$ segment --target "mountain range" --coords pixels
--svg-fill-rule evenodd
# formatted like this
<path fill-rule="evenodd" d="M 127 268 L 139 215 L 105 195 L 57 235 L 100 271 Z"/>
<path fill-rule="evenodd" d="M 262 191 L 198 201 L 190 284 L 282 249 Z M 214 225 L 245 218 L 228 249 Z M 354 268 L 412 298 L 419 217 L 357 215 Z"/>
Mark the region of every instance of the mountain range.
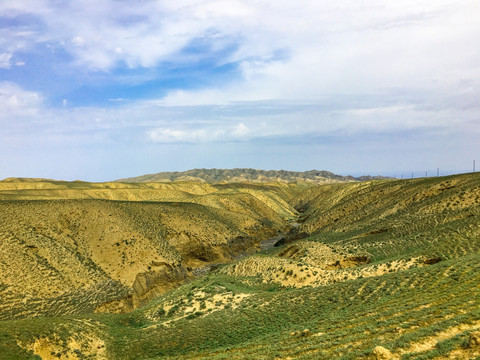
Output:
<path fill-rule="evenodd" d="M 388 177 L 378 176 L 370 176 L 370 175 L 358 177 L 338 175 L 326 170 L 313 170 L 301 172 L 296 171 L 276 170 L 262 170 L 247 168 L 236 168 L 234 169 L 194 169 L 178 172 L 163 172 L 116 180 L 120 182 L 157 182 L 180 181 L 200 181 L 210 183 L 233 182 L 292 182 L 301 181 L 313 183 L 346 182 L 344 181 L 361 181 L 385 179 Z"/>

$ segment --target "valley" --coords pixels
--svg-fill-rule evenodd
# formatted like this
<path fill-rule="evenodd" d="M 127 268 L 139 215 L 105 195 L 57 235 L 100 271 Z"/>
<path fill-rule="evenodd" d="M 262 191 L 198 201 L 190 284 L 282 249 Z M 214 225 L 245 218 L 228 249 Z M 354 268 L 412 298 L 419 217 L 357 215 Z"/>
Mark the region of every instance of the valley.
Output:
<path fill-rule="evenodd" d="M 332 359 L 475 359 L 480 353 L 480 173 L 396 181 L 391 179 L 316 184 L 311 182 L 270 182 L 212 183 L 181 181 L 154 183 L 101 183 L 67 182 L 39 179 L 8 179 L 0 182 L 0 353 L 2 359 Z"/>

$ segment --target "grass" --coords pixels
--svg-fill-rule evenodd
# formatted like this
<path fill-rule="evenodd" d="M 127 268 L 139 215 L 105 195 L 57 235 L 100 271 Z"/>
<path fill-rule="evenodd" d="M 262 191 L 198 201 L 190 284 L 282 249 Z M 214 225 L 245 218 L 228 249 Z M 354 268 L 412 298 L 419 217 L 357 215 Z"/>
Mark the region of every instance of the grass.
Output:
<path fill-rule="evenodd" d="M 452 259 L 428 267 L 385 275 L 380 278 L 358 279 L 319 288 L 287 289 L 274 289 L 246 278 L 240 279 L 214 274 L 206 278 L 196 280 L 153 301 L 147 306 L 125 315 L 93 315 L 86 318 L 100 324 L 112 358 L 118 359 L 153 358 L 204 358 L 221 359 L 225 350 L 233 358 L 272 358 L 276 356 L 314 359 L 322 356 L 342 359 L 357 358 L 370 354 L 374 346 L 381 345 L 395 352 L 400 352 L 421 341 L 455 325 L 480 321 L 480 312 L 477 301 L 480 296 L 480 257 L 475 254 L 462 259 Z M 228 308 L 205 315 L 198 314 L 180 319 L 167 326 L 160 325 L 173 318 L 176 313 L 168 314 L 155 321 L 148 318 L 147 314 L 170 300 L 186 298 L 190 291 L 204 289 L 214 292 L 249 293 L 253 296 L 246 298 L 237 309 Z M 76 329 L 58 331 L 60 325 L 71 320 L 47 319 L 25 320 L 9 323 L 10 334 L 17 335 L 21 332 L 24 339 L 49 330 L 54 323 L 55 333 L 68 337 Z M 465 336 L 460 335 L 442 343 L 425 354 L 416 354 L 413 358 L 432 358 L 461 346 Z M 305 337 L 289 335 L 290 333 L 309 329 L 312 335 Z"/>
<path fill-rule="evenodd" d="M 433 179 L 328 185 L 304 191 L 292 204 L 305 210 L 302 228 L 310 235 L 301 241 L 305 244 L 325 244 L 330 250 L 334 264 L 340 265 L 345 257 L 367 254 L 369 259 L 349 269 L 335 269 L 331 272 L 357 272 L 364 275 L 315 286 L 285 287 L 262 276 L 236 276 L 227 271 L 231 265 L 222 267 L 151 300 L 144 306 L 128 314 L 86 314 L 67 317 L 28 319 L 0 322 L 0 358 L 36 358 L 21 346 L 41 337 L 55 338 L 67 348 L 70 338 L 83 334 L 104 340 L 109 359 L 268 359 L 283 358 L 306 359 L 348 359 L 371 358 L 375 346 L 382 346 L 401 359 L 440 359 L 459 352 L 470 359 L 480 355 L 480 350 L 469 346 L 470 333 L 480 330 L 480 196 L 480 177 L 476 174 Z M 277 268 L 282 277 L 306 273 L 324 266 L 297 241 L 299 249 L 307 251 L 289 259 L 291 267 L 279 256 L 290 244 L 264 251 L 256 256 L 261 260 L 282 263 Z M 396 262 L 421 259 L 411 267 L 395 268 Z M 362 270 L 386 268 L 380 277 Z M 83 349 L 77 349 L 87 358 L 92 354 Z"/>

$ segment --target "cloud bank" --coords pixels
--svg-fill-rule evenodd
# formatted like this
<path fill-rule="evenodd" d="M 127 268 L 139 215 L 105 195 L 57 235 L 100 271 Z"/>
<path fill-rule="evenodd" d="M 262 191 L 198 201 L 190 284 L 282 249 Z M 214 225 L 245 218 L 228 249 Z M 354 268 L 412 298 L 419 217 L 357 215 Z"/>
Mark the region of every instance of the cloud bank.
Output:
<path fill-rule="evenodd" d="M 44 159 L 63 146 L 78 146 L 77 154 L 88 158 L 93 143 L 107 157 L 120 149 L 139 149 L 139 157 L 151 157 L 154 146 L 181 154 L 190 154 L 192 145 L 201 148 L 213 160 L 204 163 L 228 168 L 227 155 L 235 152 L 212 150 L 221 147 L 242 151 L 245 166 L 263 166 L 279 152 L 304 157 L 302 163 L 284 156 L 285 167 L 326 168 L 335 162 L 318 163 L 318 159 L 306 159 L 302 146 L 319 147 L 328 146 L 339 163 L 360 144 L 366 149 L 362 156 L 371 156 L 371 169 L 385 170 L 389 160 L 403 155 L 385 152 L 384 160 L 374 160 L 378 153 L 373 147 L 397 143 L 397 153 L 407 145 L 412 153 L 424 152 L 426 157 L 414 159 L 411 167 L 426 166 L 422 163 L 448 159 L 448 166 L 454 168 L 456 159 L 470 157 L 480 150 L 473 140 L 479 134 L 480 62 L 480 7 L 476 1 L 410 0 L 394 3 L 383 0 L 299 1 L 212 0 L 144 1 L 133 3 L 121 0 L 83 1 L 20 0 L 0 4 L 0 121 L 3 129 L 0 140 L 11 149 L 26 143 L 51 146 Z M 5 177 L 20 167 L 22 174 L 29 171 L 29 150 L 20 150 L 16 162 L 4 160 Z M 188 155 L 176 155 L 177 160 L 164 166 L 187 163 Z M 147 172 L 156 171 L 157 163 L 143 161 Z M 265 158 L 259 163 L 259 150 L 266 149 Z M 347 165 L 329 170 L 348 171 Z M 207 166 L 200 160 L 194 167 Z"/>

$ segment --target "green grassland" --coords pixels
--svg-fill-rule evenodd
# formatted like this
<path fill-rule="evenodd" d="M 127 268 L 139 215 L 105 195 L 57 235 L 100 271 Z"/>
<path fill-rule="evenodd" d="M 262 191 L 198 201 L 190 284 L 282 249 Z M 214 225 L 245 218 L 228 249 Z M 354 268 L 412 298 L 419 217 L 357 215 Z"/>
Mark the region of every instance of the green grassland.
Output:
<path fill-rule="evenodd" d="M 205 276 L 189 279 L 180 286 L 154 298 L 144 305 L 127 314 L 92 314 L 86 311 L 78 315 L 0 321 L 0 352 L 2 359 L 36 358 L 37 353 L 45 359 L 334 359 L 474 359 L 480 357 L 480 173 L 454 176 L 408 180 L 388 180 L 309 186 L 281 198 L 299 213 L 297 222 L 282 245 L 216 267 Z"/>

